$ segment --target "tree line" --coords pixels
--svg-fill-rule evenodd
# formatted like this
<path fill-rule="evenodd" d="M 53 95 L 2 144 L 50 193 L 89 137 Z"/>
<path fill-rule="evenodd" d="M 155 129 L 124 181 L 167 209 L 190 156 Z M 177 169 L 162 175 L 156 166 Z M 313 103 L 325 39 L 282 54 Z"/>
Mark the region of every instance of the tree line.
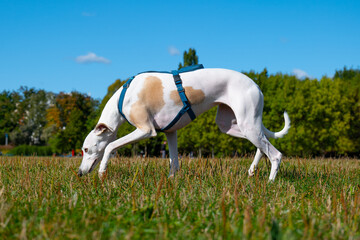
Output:
<path fill-rule="evenodd" d="M 279 73 L 270 75 L 265 68 L 262 72 L 243 72 L 258 84 L 264 95 L 264 105 L 263 122 L 266 127 L 273 131 L 280 131 L 284 124 L 283 113 L 286 109 L 290 117 L 292 127 L 283 139 L 270 140 L 280 151 L 289 156 L 337 156 L 342 155 L 359 156 L 360 152 L 360 69 L 344 68 L 336 71 L 333 77 L 324 76 L 320 79 L 299 79 L 292 75 Z M 51 147 L 52 152 L 58 154 L 67 153 L 74 149 L 79 150 L 86 135 L 95 125 L 108 99 L 127 81 L 118 79 L 108 87 L 107 95 L 100 101 L 80 92 L 62 93 L 54 93 L 36 89 L 23 87 L 16 91 L 4 91 L 0 93 L 0 146 L 5 143 L 5 133 L 9 133 L 9 140 L 12 145 L 23 145 L 46 146 Z M 196 118 L 189 126 L 178 131 L 178 138 L 179 154 L 192 154 L 196 156 L 228 156 L 241 155 L 254 152 L 255 148 L 249 141 L 222 134 L 215 123 L 216 107 Z M 123 155 L 134 155 L 159 156 L 162 144 L 166 139 L 164 133 L 159 133 L 157 137 L 145 140 L 125 147 L 118 151 Z M 179 64 L 179 68 L 199 63 L 194 48 L 184 52 L 184 62 Z M 119 128 L 118 137 L 122 136 L 134 130 L 133 126 L 126 123 Z"/>
<path fill-rule="evenodd" d="M 43 146 L 47 146 L 51 147 L 51 152 L 57 154 L 67 153 L 73 150 L 81 148 L 81 144 L 89 129 L 94 125 L 98 107 L 99 101 L 91 98 L 90 96 L 74 91 L 70 93 L 61 92 L 57 94 L 43 90 L 39 90 L 32 88 L 22 87 L 17 91 L 4 91 L 0 93 L 0 145 L 5 145 L 5 134 L 9 135 L 9 141 L 11 145 L 18 146 L 22 145 Z M 36 150 L 40 148 L 32 148 Z"/>

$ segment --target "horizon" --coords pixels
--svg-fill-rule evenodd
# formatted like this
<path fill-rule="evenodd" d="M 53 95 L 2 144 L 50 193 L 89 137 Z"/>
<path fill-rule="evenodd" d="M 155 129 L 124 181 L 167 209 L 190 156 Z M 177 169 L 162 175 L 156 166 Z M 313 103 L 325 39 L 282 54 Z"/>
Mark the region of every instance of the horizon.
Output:
<path fill-rule="evenodd" d="M 12 91 L 16 92 L 20 92 L 22 88 L 32 89 L 39 90 L 43 90 L 50 93 L 57 94 L 61 93 L 65 94 L 70 95 L 74 92 L 79 92 L 77 93 L 85 94 L 92 98 L 96 100 L 100 100 L 100 101 L 106 96 L 107 92 L 107 88 L 117 80 L 124 81 L 133 76 L 128 76 L 130 77 L 122 79 L 118 78 L 116 79 L 112 82 L 110 82 L 108 86 L 104 86 L 106 87 L 106 92 L 104 96 L 102 97 L 95 97 L 91 96 L 91 93 L 82 92 L 75 89 L 68 91 L 53 91 L 49 90 L 39 87 L 28 86 L 22 85 L 17 89 L 4 89 L 0 92 L 7 91 L 12 92 Z M 324 77 L 333 79 L 336 72 L 337 71 L 345 69 L 350 69 L 359 70 L 360 72 L 360 67 L 356 68 L 349 68 L 345 66 L 341 69 L 336 69 L 334 72 L 333 76 L 330 76 L 324 75 L 319 78 L 314 78 L 309 76 L 304 72 L 300 70 L 296 69 L 291 73 L 284 73 L 280 72 L 274 73 L 270 73 L 268 72 L 269 77 L 278 75 L 279 74 L 285 75 L 292 76 L 296 77 L 298 80 L 302 81 L 307 79 L 320 81 Z M 253 71 L 257 74 L 261 73 L 262 71 L 266 69 L 266 67 L 262 70 L 256 71 L 251 69 L 248 71 L 244 71 L 240 72 L 246 75 L 246 74 Z"/>

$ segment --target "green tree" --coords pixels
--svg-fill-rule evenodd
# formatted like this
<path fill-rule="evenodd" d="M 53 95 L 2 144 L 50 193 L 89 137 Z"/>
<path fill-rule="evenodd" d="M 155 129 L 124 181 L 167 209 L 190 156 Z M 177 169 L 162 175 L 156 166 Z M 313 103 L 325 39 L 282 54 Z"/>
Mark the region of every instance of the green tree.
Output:
<path fill-rule="evenodd" d="M 47 129 L 52 131 L 53 137 L 49 140 L 53 148 L 53 151 L 57 153 L 62 153 L 81 148 L 83 141 L 88 133 L 89 121 L 96 117 L 96 109 L 98 105 L 98 102 L 87 95 L 79 93 L 74 91 L 69 94 L 64 93 L 60 93 L 55 97 L 55 102 L 47 111 Z"/>
<path fill-rule="evenodd" d="M 198 63 L 198 56 L 196 54 L 196 50 L 191 48 L 189 48 L 188 52 L 186 51 L 184 51 L 183 56 L 183 63 L 179 63 L 178 69 L 182 69 L 181 68 L 193 65 L 197 65 Z"/>
<path fill-rule="evenodd" d="M 17 104 L 15 113 L 14 114 L 18 120 L 18 124 L 16 128 L 12 131 L 10 135 L 13 143 L 17 145 L 21 144 L 34 145 L 41 145 L 45 144 L 41 138 L 43 128 L 46 124 L 46 109 L 48 105 L 48 98 L 49 96 L 47 92 L 43 90 L 37 90 L 33 88 L 29 89 L 26 87 L 20 87 L 20 100 Z"/>
<path fill-rule="evenodd" d="M 17 116 L 16 111 L 17 106 L 20 102 L 21 96 L 16 92 L 14 92 L 4 91 L 0 93 L 0 145 L 6 144 L 5 143 L 5 133 L 9 134 L 11 132 L 18 126 L 18 123 L 19 119 L 15 116 Z"/>
<path fill-rule="evenodd" d="M 360 69 L 348 69 L 344 66 L 343 70 L 337 71 L 334 76 L 334 81 L 337 86 L 340 92 L 341 99 L 343 104 L 339 107 L 343 111 L 342 114 L 343 120 L 338 123 L 342 128 L 344 130 L 339 138 L 337 138 L 337 145 L 346 153 L 359 156 L 360 152 L 360 88 Z"/>

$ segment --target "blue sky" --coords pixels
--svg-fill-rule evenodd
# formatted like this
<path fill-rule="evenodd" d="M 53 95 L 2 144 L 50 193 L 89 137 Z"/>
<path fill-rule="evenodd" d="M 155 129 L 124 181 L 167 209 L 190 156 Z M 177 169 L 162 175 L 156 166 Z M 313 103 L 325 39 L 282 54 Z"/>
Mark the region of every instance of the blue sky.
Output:
<path fill-rule="evenodd" d="M 305 0 L 299 1 L 225 1 L 105 1 L 65 0 L 61 1 L 15 0 L 0 0 L 0 90 L 17 90 L 21 85 L 56 92 L 69 92 L 73 90 L 89 94 L 96 98 L 101 98 L 107 93 L 107 87 L 119 78 L 123 80 L 139 72 L 150 70 L 167 70 L 176 69 L 182 58 L 183 51 L 191 47 L 196 49 L 200 62 L 206 67 L 219 67 L 242 71 L 261 71 L 266 67 L 270 73 L 304 74 L 314 78 L 320 78 L 324 75 L 333 76 L 335 70 L 349 67 L 360 68 L 360 1 Z"/>

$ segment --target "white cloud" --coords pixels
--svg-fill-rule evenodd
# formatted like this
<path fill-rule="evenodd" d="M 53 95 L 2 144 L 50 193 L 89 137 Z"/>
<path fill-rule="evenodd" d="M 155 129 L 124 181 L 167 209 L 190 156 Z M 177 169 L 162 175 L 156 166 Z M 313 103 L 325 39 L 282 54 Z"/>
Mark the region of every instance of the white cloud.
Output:
<path fill-rule="evenodd" d="M 168 49 L 169 54 L 173 56 L 175 55 L 179 55 L 180 53 L 180 52 L 176 47 L 172 46 L 171 45 Z"/>
<path fill-rule="evenodd" d="M 311 78 L 311 76 L 307 73 L 304 71 L 300 69 L 294 69 L 292 72 L 296 77 L 297 78 L 302 80 L 307 78 Z"/>
<path fill-rule="evenodd" d="M 102 63 L 107 64 L 111 63 L 111 61 L 103 57 L 95 55 L 97 54 L 90 52 L 87 55 L 81 56 L 76 57 L 75 61 L 81 64 L 86 63 Z"/>

